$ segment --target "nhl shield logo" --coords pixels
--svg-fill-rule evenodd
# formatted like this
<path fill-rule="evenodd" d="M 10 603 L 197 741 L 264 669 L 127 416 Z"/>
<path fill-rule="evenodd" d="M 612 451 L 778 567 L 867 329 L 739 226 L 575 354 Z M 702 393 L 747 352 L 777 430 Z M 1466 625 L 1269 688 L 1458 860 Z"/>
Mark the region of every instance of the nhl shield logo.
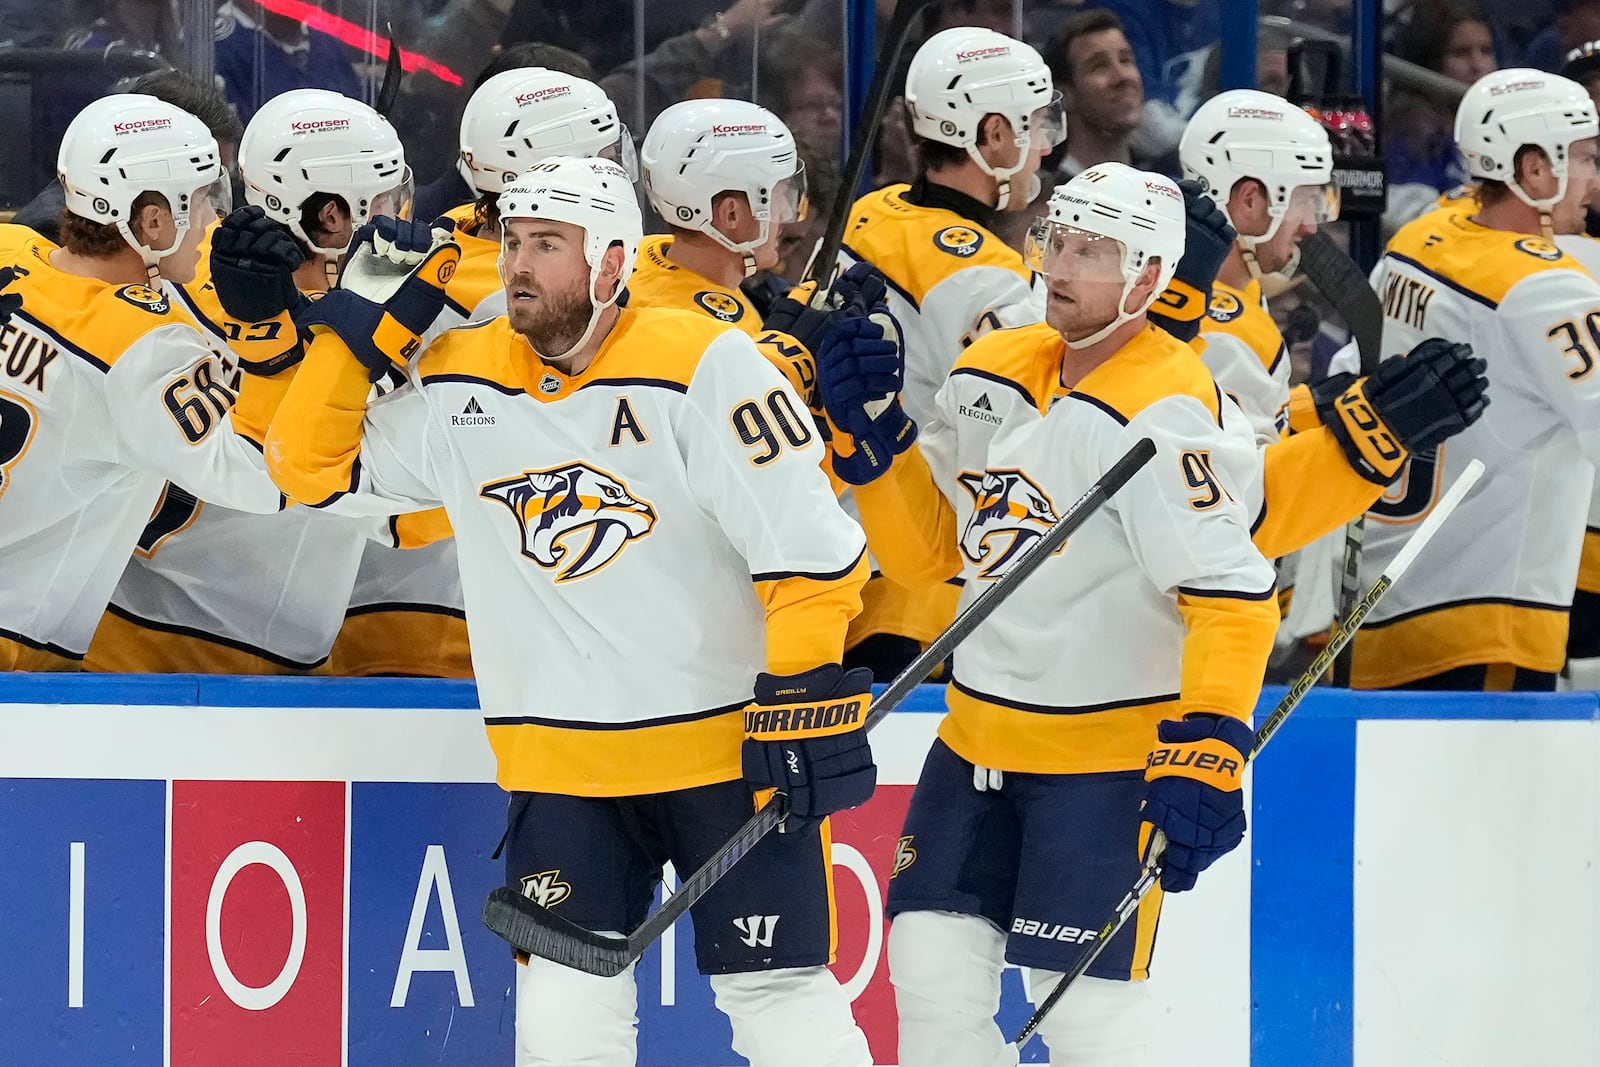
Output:
<path fill-rule="evenodd" d="M 649 536 L 658 515 L 648 502 L 635 498 L 619 478 L 580 462 L 543 470 L 524 471 L 521 476 L 483 485 L 479 496 L 505 504 L 521 525 L 522 553 L 546 570 L 557 570 L 556 583 L 578 580 L 598 571 L 616 559 L 630 542 Z"/>
<path fill-rule="evenodd" d="M 963 258 L 969 258 L 977 253 L 985 239 L 977 230 L 966 226 L 953 226 L 942 229 L 935 234 L 933 240 L 936 247 L 945 252 Z"/>
<path fill-rule="evenodd" d="M 1016 469 L 992 469 L 982 472 L 962 471 L 957 480 L 973 499 L 973 511 L 962 532 L 960 547 L 964 556 L 973 563 L 981 566 L 978 577 L 988 579 L 1000 578 L 1023 550 L 1058 521 L 1059 516 L 1051 498 L 1026 475 Z"/>
<path fill-rule="evenodd" d="M 712 316 L 725 323 L 736 323 L 744 316 L 744 309 L 738 300 L 725 293 L 713 291 L 703 291 L 694 294 L 693 299 L 696 304 Z"/>

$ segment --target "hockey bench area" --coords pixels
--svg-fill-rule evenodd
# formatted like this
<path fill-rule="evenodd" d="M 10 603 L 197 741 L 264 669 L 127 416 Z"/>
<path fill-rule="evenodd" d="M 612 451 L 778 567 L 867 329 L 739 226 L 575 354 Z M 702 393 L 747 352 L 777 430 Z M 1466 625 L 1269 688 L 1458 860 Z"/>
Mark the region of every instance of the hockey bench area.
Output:
<path fill-rule="evenodd" d="M 512 1059 L 511 954 L 477 919 L 483 897 L 502 877 L 492 853 L 505 819 L 471 684 L 425 681 L 11 675 L 0 686 L 0 1017 L 5 1020 L 0 1062 L 19 1067 L 283 1067 L 510 1066 Z M 1312 693 L 1254 770 L 1254 813 L 1247 845 L 1167 904 L 1151 981 L 1161 1021 L 1150 1060 L 1206 1067 L 1366 1067 L 1600 1062 L 1600 695 L 1445 695 Z M 893 1000 L 883 953 L 882 896 L 910 791 L 942 706 L 940 689 L 927 687 L 873 735 L 883 783 L 871 804 L 835 822 L 841 974 L 881 1065 L 894 1063 Z M 640 1064 L 656 1067 L 716 1067 L 737 1063 L 682 925 L 639 964 Z M 1008 1034 L 1028 1015 L 1020 974 L 1008 970 L 1002 1021 Z M 1024 1062 L 1048 1062 L 1036 1041 Z"/>

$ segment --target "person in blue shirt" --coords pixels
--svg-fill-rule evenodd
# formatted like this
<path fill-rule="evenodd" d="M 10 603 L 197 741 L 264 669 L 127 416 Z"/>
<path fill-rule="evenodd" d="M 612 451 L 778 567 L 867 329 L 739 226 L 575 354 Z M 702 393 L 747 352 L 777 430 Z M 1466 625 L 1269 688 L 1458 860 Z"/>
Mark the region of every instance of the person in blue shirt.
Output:
<path fill-rule="evenodd" d="M 330 35 L 314 30 L 291 18 L 268 11 L 252 0 L 233 0 L 218 9 L 215 68 L 242 120 L 247 123 L 264 101 L 294 88 L 330 89 L 356 99 L 363 99 L 362 87 L 342 43 Z"/>

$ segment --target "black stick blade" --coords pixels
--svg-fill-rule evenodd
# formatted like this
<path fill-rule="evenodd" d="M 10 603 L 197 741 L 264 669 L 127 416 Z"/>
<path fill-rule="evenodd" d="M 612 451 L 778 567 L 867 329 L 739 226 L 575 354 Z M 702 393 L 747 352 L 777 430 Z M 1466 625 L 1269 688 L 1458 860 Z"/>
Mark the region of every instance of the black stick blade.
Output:
<path fill-rule="evenodd" d="M 596 976 L 613 977 L 623 972 L 635 960 L 627 938 L 601 934 L 586 930 L 560 917 L 511 887 L 501 886 L 490 892 L 483 909 L 484 925 L 522 953 L 558 963 Z"/>

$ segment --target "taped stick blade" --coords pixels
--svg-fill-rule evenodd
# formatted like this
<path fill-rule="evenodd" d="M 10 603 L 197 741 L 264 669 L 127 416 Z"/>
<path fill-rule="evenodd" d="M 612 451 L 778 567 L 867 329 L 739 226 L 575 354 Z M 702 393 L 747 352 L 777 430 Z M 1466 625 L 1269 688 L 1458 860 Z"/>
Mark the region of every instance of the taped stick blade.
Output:
<path fill-rule="evenodd" d="M 494 888 L 485 901 L 482 915 L 485 926 L 521 952 L 601 977 L 615 977 L 635 961 L 627 938 L 596 933 L 576 926 L 508 886 Z"/>

